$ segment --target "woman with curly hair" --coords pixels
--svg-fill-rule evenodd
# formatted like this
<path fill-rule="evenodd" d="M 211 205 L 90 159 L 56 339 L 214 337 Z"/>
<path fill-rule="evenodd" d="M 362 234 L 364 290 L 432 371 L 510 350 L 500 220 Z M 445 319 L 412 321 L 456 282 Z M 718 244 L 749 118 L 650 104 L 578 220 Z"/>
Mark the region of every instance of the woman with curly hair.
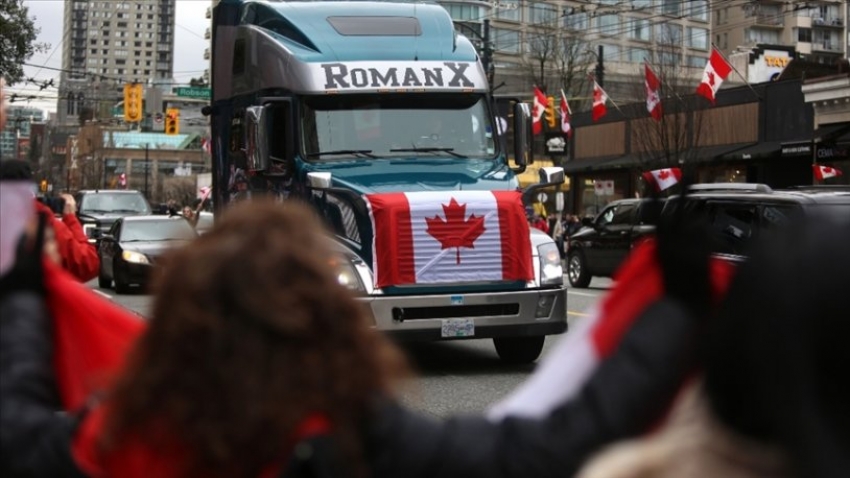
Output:
<path fill-rule="evenodd" d="M 207 477 L 248 478 L 278 476 L 389 477 L 569 477 L 588 455 L 612 440 L 641 433 L 659 417 L 690 367 L 691 347 L 688 340 L 697 324 L 690 310 L 675 300 L 663 299 L 647 309 L 624 338 L 622 348 L 591 377 L 582 392 L 541 419 L 510 417 L 494 422 L 483 417 L 457 417 L 441 420 L 419 415 L 398 403 L 394 388 L 409 370 L 401 353 L 372 326 L 370 316 L 348 289 L 338 283 L 331 263 L 336 256 L 316 216 L 307 208 L 257 200 L 232 206 L 210 232 L 168 258 L 164 272 L 159 278 L 152 318 L 114 389 L 101 407 L 88 416 L 74 443 L 74 455 L 82 470 L 94 477 Z M 635 359 L 635 345 L 652 333 L 652 344 Z"/>

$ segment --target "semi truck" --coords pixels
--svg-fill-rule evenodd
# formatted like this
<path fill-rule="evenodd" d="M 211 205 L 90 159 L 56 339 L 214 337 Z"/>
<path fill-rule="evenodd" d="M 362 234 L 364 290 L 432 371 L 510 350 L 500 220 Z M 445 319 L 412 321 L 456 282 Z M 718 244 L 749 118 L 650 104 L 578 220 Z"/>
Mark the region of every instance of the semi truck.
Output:
<path fill-rule="evenodd" d="M 211 122 L 214 205 L 217 211 L 235 202 L 267 195 L 281 201 L 297 200 L 311 205 L 333 232 L 334 255 L 327 264 L 370 310 L 376 328 L 401 340 L 492 339 L 501 360 L 521 364 L 537 360 L 547 335 L 565 332 L 567 300 L 559 251 L 550 236 L 529 228 L 525 207 L 538 192 L 566 181 L 562 167 L 541 167 L 539 183 L 521 189 L 517 177 L 533 161 L 531 108 L 524 101 L 494 98 L 479 56 L 469 40 L 457 32 L 447 11 L 436 3 L 416 2 L 222 0 L 213 10 L 211 104 L 204 109 Z"/>

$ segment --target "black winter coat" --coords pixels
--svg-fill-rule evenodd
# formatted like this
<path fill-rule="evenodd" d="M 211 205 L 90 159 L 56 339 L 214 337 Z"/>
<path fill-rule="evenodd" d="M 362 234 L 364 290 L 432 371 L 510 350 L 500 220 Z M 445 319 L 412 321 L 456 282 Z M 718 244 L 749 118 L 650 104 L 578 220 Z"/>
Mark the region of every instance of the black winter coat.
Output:
<path fill-rule="evenodd" d="M 43 297 L 32 292 L 16 291 L 4 296 L 0 305 L 0 477 L 72 477 L 83 476 L 77 471 L 70 454 L 70 441 L 78 420 L 62 411 L 55 383 L 52 362 L 52 328 Z"/>

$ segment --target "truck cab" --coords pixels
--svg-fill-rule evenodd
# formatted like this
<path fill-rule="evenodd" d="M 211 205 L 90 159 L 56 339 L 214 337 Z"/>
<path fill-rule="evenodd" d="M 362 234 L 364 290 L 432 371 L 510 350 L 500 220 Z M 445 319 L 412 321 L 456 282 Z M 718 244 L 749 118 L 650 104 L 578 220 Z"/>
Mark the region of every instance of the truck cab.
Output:
<path fill-rule="evenodd" d="M 504 127 L 496 127 L 495 102 L 477 54 L 470 41 L 456 32 L 449 14 L 438 4 L 379 2 L 278 2 L 222 0 L 213 11 L 212 84 L 213 194 L 216 209 L 259 195 L 310 203 L 333 231 L 337 255 L 329 266 L 338 268 L 340 281 L 350 287 L 370 308 L 377 328 L 403 340 L 493 339 L 500 358 L 510 362 L 531 362 L 539 356 L 545 336 L 566 331 L 566 294 L 558 249 L 550 237 L 531 233 L 522 208 L 539 190 L 565 182 L 562 168 L 541 168 L 540 182 L 521 191 L 517 177 L 532 160 L 530 106 L 519 101 L 511 104 L 514 165 L 509 164 Z"/>

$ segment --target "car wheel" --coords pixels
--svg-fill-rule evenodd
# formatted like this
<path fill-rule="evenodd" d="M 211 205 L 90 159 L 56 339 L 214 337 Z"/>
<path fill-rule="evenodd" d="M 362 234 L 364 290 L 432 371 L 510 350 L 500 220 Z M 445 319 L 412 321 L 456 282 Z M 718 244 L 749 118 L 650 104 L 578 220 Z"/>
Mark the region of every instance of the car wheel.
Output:
<path fill-rule="evenodd" d="M 573 287 L 580 288 L 587 288 L 592 278 L 587 268 L 586 261 L 582 253 L 577 251 L 569 254 L 567 265 L 567 274 L 569 282 Z"/>
<path fill-rule="evenodd" d="M 101 265 L 99 269 L 98 284 L 99 288 L 104 289 L 108 288 L 112 286 L 112 280 L 106 277 L 103 271 L 103 266 Z"/>
<path fill-rule="evenodd" d="M 501 360 L 507 363 L 514 364 L 525 364 L 534 362 L 539 356 L 542 350 L 545 338 L 544 336 L 536 336 L 532 337 L 524 337 L 494 338 L 493 341 L 497 352 Z"/>
<path fill-rule="evenodd" d="M 118 265 L 117 260 L 113 265 L 113 277 L 115 289 L 116 293 L 123 294 L 129 293 L 129 283 L 123 278 Z"/>

